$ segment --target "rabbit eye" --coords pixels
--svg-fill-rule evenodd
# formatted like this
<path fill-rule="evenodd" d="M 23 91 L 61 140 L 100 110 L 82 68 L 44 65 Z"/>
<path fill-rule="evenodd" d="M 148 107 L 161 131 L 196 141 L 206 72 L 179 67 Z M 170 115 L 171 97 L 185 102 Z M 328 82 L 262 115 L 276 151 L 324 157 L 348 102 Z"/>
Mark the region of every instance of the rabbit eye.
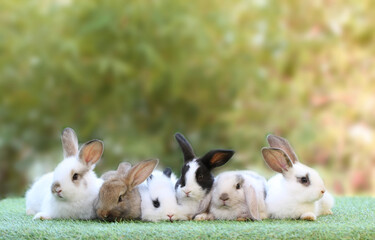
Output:
<path fill-rule="evenodd" d="M 78 180 L 79 176 L 79 174 L 75 173 L 74 173 L 72 177 L 72 181 L 74 181 Z"/>
<path fill-rule="evenodd" d="M 309 186 L 310 185 L 310 181 L 309 176 L 307 173 L 306 176 L 301 177 L 297 177 L 297 181 L 303 185 L 305 186 Z"/>
<path fill-rule="evenodd" d="M 241 185 L 238 183 L 236 186 L 236 188 L 237 190 L 241 188 Z"/>
<path fill-rule="evenodd" d="M 199 175 L 198 176 L 198 181 L 204 180 L 203 179 L 203 175 L 201 174 Z"/>
<path fill-rule="evenodd" d="M 159 208 L 160 207 L 160 203 L 158 199 L 154 200 L 153 201 L 153 205 L 155 208 Z"/>
<path fill-rule="evenodd" d="M 122 202 L 123 200 L 123 195 L 120 195 L 118 199 L 118 203 Z"/>

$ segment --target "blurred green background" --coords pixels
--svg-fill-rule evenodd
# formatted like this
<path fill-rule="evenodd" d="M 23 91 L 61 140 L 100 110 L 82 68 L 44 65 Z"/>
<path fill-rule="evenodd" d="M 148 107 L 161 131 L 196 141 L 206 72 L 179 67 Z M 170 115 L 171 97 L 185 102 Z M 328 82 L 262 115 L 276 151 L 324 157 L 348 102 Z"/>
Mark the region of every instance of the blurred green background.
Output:
<path fill-rule="evenodd" d="M 176 131 L 186 134 L 199 156 L 214 148 L 228 148 L 237 150 L 234 158 L 217 172 L 232 169 L 253 169 L 268 177 L 273 175 L 262 159 L 260 149 L 267 144 L 265 138 L 268 133 L 278 134 L 290 140 L 302 162 L 317 169 L 333 193 L 339 195 L 375 195 L 375 59 L 375 1 L 336 1 L 216 0 L 194 1 L 172 0 L 85 1 L 63 0 L 0 1 L 0 198 L 23 195 L 35 177 L 52 170 L 62 159 L 60 132 L 68 126 L 76 130 L 80 143 L 96 138 L 104 140 L 105 148 L 103 158 L 96 168 L 98 175 L 117 166 L 122 161 L 137 162 L 141 160 L 156 157 L 161 160 L 160 167 L 171 166 L 178 175 L 182 164 L 182 156 L 173 136 Z"/>

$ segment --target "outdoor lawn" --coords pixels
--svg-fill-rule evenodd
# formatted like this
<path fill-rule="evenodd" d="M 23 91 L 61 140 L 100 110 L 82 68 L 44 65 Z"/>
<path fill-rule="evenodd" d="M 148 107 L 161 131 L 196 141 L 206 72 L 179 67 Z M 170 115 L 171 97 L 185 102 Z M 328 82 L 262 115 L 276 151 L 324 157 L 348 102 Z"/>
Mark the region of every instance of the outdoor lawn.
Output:
<path fill-rule="evenodd" d="M 79 221 L 65 220 L 41 221 L 33 221 L 31 216 L 25 215 L 25 202 L 24 198 L 6 199 L 0 201 L 0 239 L 59 239 L 63 238 L 80 239 L 192 239 L 273 239 L 277 238 L 286 239 L 375 239 L 375 198 L 367 197 L 338 197 L 333 211 L 335 215 L 320 217 L 314 222 L 291 220 L 267 220 L 259 222 L 214 221 L 202 222 L 189 221 L 179 222 L 164 222 L 154 223 L 134 221 L 124 222 Z"/>

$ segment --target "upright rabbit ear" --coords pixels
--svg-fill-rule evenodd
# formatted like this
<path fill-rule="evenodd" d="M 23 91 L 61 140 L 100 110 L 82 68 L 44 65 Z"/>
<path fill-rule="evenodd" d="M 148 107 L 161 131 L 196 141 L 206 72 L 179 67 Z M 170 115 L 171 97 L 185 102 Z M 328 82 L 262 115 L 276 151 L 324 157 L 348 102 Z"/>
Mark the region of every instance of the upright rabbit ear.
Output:
<path fill-rule="evenodd" d="M 131 164 L 128 162 L 124 162 L 120 163 L 117 169 L 117 173 L 120 174 L 126 174 L 129 169 L 131 168 Z"/>
<path fill-rule="evenodd" d="M 129 191 L 140 184 L 144 181 L 150 176 L 157 165 L 159 161 L 158 159 L 154 159 L 150 160 L 146 160 L 139 163 L 132 167 L 128 172 L 128 173 L 125 178 L 125 183 L 128 187 Z"/>
<path fill-rule="evenodd" d="M 254 187 L 251 185 L 247 186 L 245 186 L 244 189 L 246 203 L 248 207 L 249 212 L 251 220 L 261 220 L 260 218 L 259 205 L 258 200 Z"/>
<path fill-rule="evenodd" d="M 78 139 L 76 134 L 74 130 L 70 128 L 65 128 L 62 133 L 61 138 L 62 143 L 63 151 L 64 158 L 66 158 L 77 155 L 78 151 Z"/>
<path fill-rule="evenodd" d="M 79 160 L 85 165 L 90 168 L 93 165 L 97 163 L 100 159 L 103 153 L 104 148 L 104 144 L 102 141 L 98 140 L 91 140 L 83 145 L 80 150 L 79 153 Z"/>
<path fill-rule="evenodd" d="M 212 169 L 223 165 L 228 161 L 229 161 L 234 154 L 235 152 L 232 150 L 225 150 L 219 149 L 217 150 L 212 150 L 207 153 L 202 157 L 200 159 L 203 164 L 209 169 Z"/>
<path fill-rule="evenodd" d="M 172 170 L 172 169 L 168 167 L 163 170 L 163 174 L 169 178 L 171 178 Z"/>
<path fill-rule="evenodd" d="M 293 167 L 293 164 L 288 156 L 282 149 L 276 148 L 262 148 L 262 154 L 265 161 L 269 167 L 273 170 L 277 172 L 282 173 Z"/>
<path fill-rule="evenodd" d="M 270 134 L 267 136 L 267 140 L 271 148 L 278 148 L 283 150 L 289 157 L 293 163 L 294 163 L 298 162 L 298 158 L 290 144 L 287 140 L 281 137 Z"/>
<path fill-rule="evenodd" d="M 175 136 L 175 138 L 179 145 L 183 153 L 184 158 L 184 162 L 188 162 L 194 159 L 196 156 L 194 152 L 192 147 L 185 137 L 181 134 L 180 133 L 176 133 Z"/>

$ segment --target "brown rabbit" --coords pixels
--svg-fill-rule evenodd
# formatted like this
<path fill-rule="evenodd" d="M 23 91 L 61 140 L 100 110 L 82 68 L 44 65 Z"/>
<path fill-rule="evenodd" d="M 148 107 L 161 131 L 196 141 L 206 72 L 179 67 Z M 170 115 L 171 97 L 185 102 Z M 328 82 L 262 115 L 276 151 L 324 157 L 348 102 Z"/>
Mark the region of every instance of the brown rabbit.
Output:
<path fill-rule="evenodd" d="M 141 218 L 141 207 L 140 184 L 149 177 L 159 162 L 157 158 L 150 160 L 146 160 L 139 163 L 132 167 L 130 164 L 125 162 L 120 164 L 117 171 L 112 171 L 105 173 L 102 177 L 105 181 L 100 190 L 98 199 L 95 205 L 96 212 L 99 218 L 109 221 L 124 220 L 128 220 L 132 219 L 136 220 Z"/>

